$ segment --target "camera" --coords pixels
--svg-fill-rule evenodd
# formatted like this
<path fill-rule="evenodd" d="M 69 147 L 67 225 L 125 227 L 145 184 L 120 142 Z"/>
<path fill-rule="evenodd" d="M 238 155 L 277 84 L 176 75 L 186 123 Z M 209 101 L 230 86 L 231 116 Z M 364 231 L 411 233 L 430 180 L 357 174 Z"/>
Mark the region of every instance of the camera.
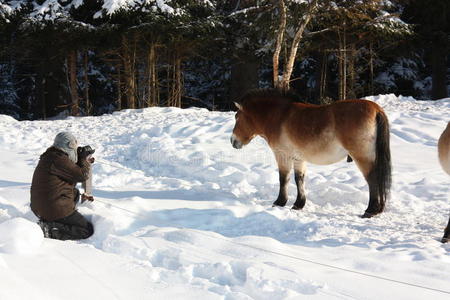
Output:
<path fill-rule="evenodd" d="M 87 146 L 81 146 L 77 148 L 77 152 L 79 156 L 82 153 L 86 153 L 86 156 L 91 155 L 95 152 L 95 149 L 91 149 L 93 148 L 89 145 L 85 145 Z"/>

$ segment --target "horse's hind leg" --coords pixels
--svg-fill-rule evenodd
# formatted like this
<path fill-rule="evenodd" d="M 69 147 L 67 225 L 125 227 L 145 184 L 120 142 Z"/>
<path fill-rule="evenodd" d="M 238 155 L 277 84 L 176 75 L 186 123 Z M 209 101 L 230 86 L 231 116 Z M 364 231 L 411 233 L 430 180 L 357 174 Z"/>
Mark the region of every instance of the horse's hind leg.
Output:
<path fill-rule="evenodd" d="M 299 210 L 303 208 L 305 204 L 306 200 L 305 192 L 304 187 L 304 181 L 306 169 L 306 163 L 303 161 L 295 161 L 294 164 L 295 180 L 297 188 L 297 197 L 292 209 L 297 210 Z"/>
<path fill-rule="evenodd" d="M 292 168 L 292 159 L 287 155 L 282 152 L 278 152 L 274 154 L 278 164 L 279 172 L 279 177 L 280 187 L 279 194 L 276 201 L 273 204 L 273 206 L 279 206 L 283 207 L 286 205 L 288 198 L 288 185 Z"/>
<path fill-rule="evenodd" d="M 379 187 L 378 189 L 379 184 L 376 173 L 372 171 L 371 171 L 366 178 L 367 182 L 369 186 L 369 202 L 368 207 L 362 216 L 364 218 L 369 218 L 382 212 L 383 208 L 380 202 Z"/>
<path fill-rule="evenodd" d="M 362 216 L 364 218 L 369 218 L 382 212 L 383 208 L 380 202 L 379 187 L 378 177 L 374 169 L 374 162 L 366 158 L 359 158 L 353 157 L 358 167 L 363 174 L 368 184 L 369 188 L 369 203 L 367 208 Z"/>

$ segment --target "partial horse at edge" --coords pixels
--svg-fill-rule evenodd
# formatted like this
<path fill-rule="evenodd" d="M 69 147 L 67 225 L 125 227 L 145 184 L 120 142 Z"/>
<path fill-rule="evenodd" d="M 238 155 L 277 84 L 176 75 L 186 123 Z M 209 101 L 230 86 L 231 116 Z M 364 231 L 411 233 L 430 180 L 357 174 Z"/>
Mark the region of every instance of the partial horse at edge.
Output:
<path fill-rule="evenodd" d="M 446 128 L 440 137 L 438 143 L 438 150 L 439 160 L 442 167 L 445 172 L 450 175 L 450 123 L 449 121 Z M 441 241 L 444 243 L 450 241 L 450 218 L 449 216 L 449 221 L 447 226 L 444 232 L 444 235 Z"/>

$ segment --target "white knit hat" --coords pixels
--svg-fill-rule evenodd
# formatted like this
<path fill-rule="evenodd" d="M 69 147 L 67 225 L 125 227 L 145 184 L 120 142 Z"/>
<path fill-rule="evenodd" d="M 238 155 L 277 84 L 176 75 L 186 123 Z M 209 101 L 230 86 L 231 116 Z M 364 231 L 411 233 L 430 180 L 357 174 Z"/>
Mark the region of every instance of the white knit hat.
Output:
<path fill-rule="evenodd" d="M 73 134 L 69 132 L 60 132 L 55 137 L 53 146 L 68 154 L 70 160 L 76 163 L 78 158 L 77 155 L 77 150 L 78 144 L 77 140 Z"/>

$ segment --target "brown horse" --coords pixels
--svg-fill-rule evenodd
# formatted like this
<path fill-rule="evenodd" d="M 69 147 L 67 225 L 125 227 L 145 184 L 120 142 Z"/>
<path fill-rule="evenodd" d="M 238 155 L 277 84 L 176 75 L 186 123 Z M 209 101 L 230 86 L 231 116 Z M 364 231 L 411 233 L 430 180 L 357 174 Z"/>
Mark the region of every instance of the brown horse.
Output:
<path fill-rule="evenodd" d="M 329 105 L 316 105 L 301 103 L 295 103 L 297 97 L 289 93 L 273 89 L 264 89 L 247 92 L 236 104 L 238 110 L 235 117 L 236 122 L 231 139 L 232 146 L 238 149 L 249 143 L 257 135 L 263 137 L 268 143 L 275 156 L 279 170 L 280 191 L 274 205 L 279 206 L 284 206 L 288 199 L 287 188 L 292 168 L 294 172 L 298 195 L 292 209 L 302 209 L 306 201 L 304 189 L 304 179 L 306 168 L 306 162 L 323 165 L 335 163 L 348 156 L 354 160 L 368 183 L 370 196 L 368 207 L 362 217 L 371 217 L 382 212 L 390 189 L 391 181 L 391 174 L 389 124 L 386 116 L 382 109 L 376 103 L 365 100 L 351 100 L 339 101 Z"/>
<path fill-rule="evenodd" d="M 438 144 L 438 148 L 439 160 L 441 165 L 445 172 L 449 174 L 450 176 L 450 123 L 449 121 L 446 128 L 440 137 Z M 444 233 L 442 240 L 443 243 L 450 241 L 450 219 L 449 217 L 449 221 Z"/>

